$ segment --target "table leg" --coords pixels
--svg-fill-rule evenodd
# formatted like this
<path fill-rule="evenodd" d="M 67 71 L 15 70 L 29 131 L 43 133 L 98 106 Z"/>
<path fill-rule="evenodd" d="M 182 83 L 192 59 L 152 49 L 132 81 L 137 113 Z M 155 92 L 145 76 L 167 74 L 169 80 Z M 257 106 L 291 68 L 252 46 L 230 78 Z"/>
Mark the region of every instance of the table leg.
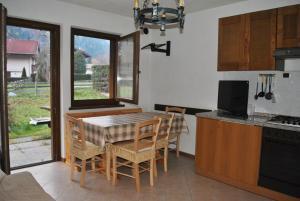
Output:
<path fill-rule="evenodd" d="M 107 180 L 110 181 L 111 177 L 111 150 L 109 144 L 106 148 L 106 172 Z"/>

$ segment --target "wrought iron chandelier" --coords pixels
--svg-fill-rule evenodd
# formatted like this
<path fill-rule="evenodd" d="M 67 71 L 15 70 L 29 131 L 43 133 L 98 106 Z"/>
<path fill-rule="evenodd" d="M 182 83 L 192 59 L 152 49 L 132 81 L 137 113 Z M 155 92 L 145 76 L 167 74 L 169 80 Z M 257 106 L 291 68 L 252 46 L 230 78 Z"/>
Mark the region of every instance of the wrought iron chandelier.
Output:
<path fill-rule="evenodd" d="M 184 9 L 184 0 L 175 0 L 176 4 L 177 4 L 177 8 L 173 8 L 161 7 L 160 6 L 159 0 L 153 0 L 152 3 L 152 7 L 149 7 L 150 1 L 151 0 L 144 0 L 142 10 L 139 5 L 139 0 L 134 0 L 134 18 L 136 26 L 144 30 L 144 33 L 148 34 L 148 30 L 146 25 L 153 25 L 160 26 L 160 28 L 161 32 L 165 32 L 167 24 L 168 25 L 172 25 L 177 24 L 181 30 L 184 28 L 184 22 L 185 18 Z"/>

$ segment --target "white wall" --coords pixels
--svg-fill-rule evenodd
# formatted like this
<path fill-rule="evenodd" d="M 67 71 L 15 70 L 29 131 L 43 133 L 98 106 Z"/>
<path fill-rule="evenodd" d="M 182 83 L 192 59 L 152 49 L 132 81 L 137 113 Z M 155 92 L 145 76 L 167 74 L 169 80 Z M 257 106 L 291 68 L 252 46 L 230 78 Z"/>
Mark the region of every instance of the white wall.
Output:
<path fill-rule="evenodd" d="M 168 104 L 192 107 L 208 109 L 216 109 L 217 105 L 217 96 L 218 80 L 223 79 L 249 79 L 251 82 L 250 95 L 252 97 L 257 73 L 217 73 L 217 66 L 218 25 L 218 18 L 284 6 L 292 4 L 300 3 L 299 0 L 251 0 L 247 1 L 207 10 L 191 14 L 187 14 L 185 28 L 182 34 L 176 29 L 166 31 L 166 36 L 161 36 L 159 31 L 151 31 L 152 37 L 154 42 L 164 42 L 171 39 L 171 56 L 167 58 L 164 54 L 152 53 L 152 75 L 151 90 L 152 92 L 150 104 L 158 103 L 163 104 Z M 300 107 L 299 97 L 300 97 L 299 91 L 300 77 L 296 72 L 292 74 L 293 79 L 287 80 L 280 79 L 282 73 L 278 73 L 276 82 L 278 86 L 276 90 L 280 97 L 277 104 L 272 104 L 260 99 L 257 109 L 261 111 L 282 113 L 287 112 L 300 115 L 299 113 L 294 113 L 293 108 Z M 182 151 L 194 154 L 195 146 L 195 117 L 188 115 L 188 122 L 190 129 L 190 135 L 187 135 L 182 138 Z M 291 97 L 291 93 L 296 93 L 292 96 Z"/>
<path fill-rule="evenodd" d="M 272 84 L 273 85 L 272 90 L 275 96 L 275 102 L 268 100 L 264 98 L 260 98 L 257 100 L 253 99 L 256 92 L 256 84 L 259 73 L 263 73 L 261 72 L 236 72 L 232 73 L 224 73 L 224 79 L 229 80 L 250 80 L 249 95 L 248 104 L 254 105 L 256 112 L 260 112 L 267 113 L 287 115 L 294 116 L 300 116 L 300 72 L 290 72 L 290 78 L 283 78 L 283 72 L 263 72 L 264 73 L 270 73 L 275 74 L 275 79 L 273 79 Z M 261 90 L 261 85 L 259 85 L 259 93 Z M 300 68 L 300 65 L 297 66 Z M 250 109 L 250 105 L 248 109 Z"/>
<path fill-rule="evenodd" d="M 71 26 L 99 31 L 109 33 L 124 35 L 135 31 L 134 23 L 132 18 L 117 15 L 75 5 L 53 0 L 0 0 L 0 2 L 8 9 L 8 16 L 56 24 L 60 25 L 61 31 L 61 61 L 60 65 L 61 71 L 61 126 L 62 154 L 64 157 L 64 143 L 63 132 L 64 134 L 63 114 L 68 111 L 71 102 L 70 97 L 70 30 Z M 149 52 L 141 52 L 140 65 L 142 73 L 140 76 L 140 98 L 141 106 L 146 108 L 149 106 L 148 102 L 150 98 L 150 92 L 148 89 L 150 78 L 150 68 L 148 67 L 150 60 L 148 57 L 150 56 Z M 147 43 L 149 36 L 141 36 L 141 44 Z M 127 105 L 127 107 L 135 107 L 135 105 Z"/>

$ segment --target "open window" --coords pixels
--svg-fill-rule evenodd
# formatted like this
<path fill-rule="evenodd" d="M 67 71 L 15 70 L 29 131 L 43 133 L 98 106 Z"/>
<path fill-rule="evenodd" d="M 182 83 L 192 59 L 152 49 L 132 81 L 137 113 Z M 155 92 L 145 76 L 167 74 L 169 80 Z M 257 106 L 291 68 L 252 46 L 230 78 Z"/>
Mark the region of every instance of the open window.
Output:
<path fill-rule="evenodd" d="M 140 46 L 139 43 L 140 33 L 138 32 L 122 37 L 115 35 L 80 29 L 72 28 L 71 31 L 71 109 L 77 109 L 121 106 L 118 101 L 123 101 L 138 104 L 138 76 L 139 50 Z"/>
<path fill-rule="evenodd" d="M 121 37 L 118 41 L 117 69 L 116 96 L 119 100 L 135 104 L 138 104 L 138 95 L 139 69 L 139 65 L 140 33 L 136 32 L 123 37 Z"/>

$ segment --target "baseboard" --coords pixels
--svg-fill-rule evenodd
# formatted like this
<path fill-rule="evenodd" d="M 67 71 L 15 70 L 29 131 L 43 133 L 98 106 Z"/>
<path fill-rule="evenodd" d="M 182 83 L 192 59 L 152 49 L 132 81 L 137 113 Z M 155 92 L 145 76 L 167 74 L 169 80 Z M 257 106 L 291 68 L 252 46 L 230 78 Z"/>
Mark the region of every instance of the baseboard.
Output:
<path fill-rule="evenodd" d="M 191 154 L 184 152 L 180 151 L 179 153 L 181 153 L 179 154 L 183 156 L 194 160 L 195 158 L 196 157 L 192 154 Z M 176 150 L 172 150 L 174 149 L 170 150 L 170 152 L 175 153 L 176 153 Z"/>

